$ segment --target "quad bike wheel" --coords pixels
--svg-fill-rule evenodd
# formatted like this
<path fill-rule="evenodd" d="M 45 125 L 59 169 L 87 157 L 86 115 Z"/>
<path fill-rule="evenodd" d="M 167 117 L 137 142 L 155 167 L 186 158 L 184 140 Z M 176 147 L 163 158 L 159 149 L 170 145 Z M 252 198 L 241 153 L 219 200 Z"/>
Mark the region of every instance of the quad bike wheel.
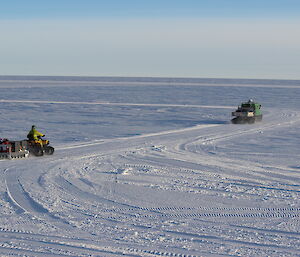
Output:
<path fill-rule="evenodd" d="M 47 155 L 52 155 L 54 152 L 54 148 L 50 146 L 46 146 L 45 148 L 44 146 L 44 153 Z"/>
<path fill-rule="evenodd" d="M 35 156 L 43 156 L 44 154 L 44 152 L 42 148 L 40 147 L 34 147 L 34 149 L 32 151 Z"/>

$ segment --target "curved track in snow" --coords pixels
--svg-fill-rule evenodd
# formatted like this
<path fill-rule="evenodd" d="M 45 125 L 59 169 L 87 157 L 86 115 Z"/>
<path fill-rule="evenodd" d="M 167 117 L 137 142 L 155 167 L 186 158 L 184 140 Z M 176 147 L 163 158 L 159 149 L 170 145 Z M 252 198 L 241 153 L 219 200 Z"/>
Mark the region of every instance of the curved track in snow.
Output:
<path fill-rule="evenodd" d="M 230 155 L 232 141 L 241 142 L 246 139 L 257 145 L 265 137 L 283 129 L 300 125 L 300 115 L 296 112 L 277 111 L 276 115 L 270 114 L 265 117 L 263 122 L 252 126 L 247 125 L 243 126 L 227 124 L 208 124 L 194 127 L 124 138 L 119 138 L 57 147 L 55 155 L 42 158 L 1 162 L 4 190 L 1 205 L 6 207 L 6 212 L 2 213 L 2 218 L 9 224 L 16 220 L 16 229 L 11 229 L 2 222 L 0 229 L 0 254 L 39 256 L 202 256 L 296 256 L 300 250 L 299 216 L 300 176 L 299 167 L 288 167 L 283 163 L 269 163 L 268 153 L 263 151 L 253 153 L 260 157 L 255 161 L 249 156 Z"/>

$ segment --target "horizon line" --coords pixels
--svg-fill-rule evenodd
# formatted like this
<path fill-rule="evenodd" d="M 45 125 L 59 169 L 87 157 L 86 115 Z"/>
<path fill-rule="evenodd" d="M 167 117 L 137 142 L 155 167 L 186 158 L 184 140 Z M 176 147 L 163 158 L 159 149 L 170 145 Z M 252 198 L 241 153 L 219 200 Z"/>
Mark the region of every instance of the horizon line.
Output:
<path fill-rule="evenodd" d="M 289 79 L 267 78 L 250 78 L 228 77 L 198 77 L 194 76 L 190 77 L 178 76 L 179 77 L 163 76 L 133 76 L 111 75 L 19 75 L 1 75 L 0 73 L 0 81 L 2 80 L 6 80 L 6 78 L 9 78 L 13 80 L 14 76 L 16 78 L 86 78 L 95 79 L 100 78 L 104 79 L 107 78 L 112 79 L 116 78 L 131 79 L 147 79 L 145 80 L 153 79 L 155 80 L 160 79 L 164 80 L 169 79 L 169 80 L 176 79 L 182 80 L 186 79 L 197 80 L 225 80 L 230 81 L 235 80 L 256 81 L 292 81 L 294 82 L 299 81 L 300 83 L 300 79 Z"/>

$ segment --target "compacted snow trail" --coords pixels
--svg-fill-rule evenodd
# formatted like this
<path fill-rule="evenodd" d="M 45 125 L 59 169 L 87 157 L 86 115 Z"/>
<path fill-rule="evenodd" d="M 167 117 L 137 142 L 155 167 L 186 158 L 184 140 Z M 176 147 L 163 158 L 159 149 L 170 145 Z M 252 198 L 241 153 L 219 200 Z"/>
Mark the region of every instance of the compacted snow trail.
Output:
<path fill-rule="evenodd" d="M 272 254 L 296 255 L 299 250 L 295 243 L 300 241 L 300 234 L 292 229 L 299 219 L 300 211 L 298 203 L 300 188 L 293 183 L 300 178 L 297 173 L 288 172 L 284 175 L 279 172 L 265 172 L 260 163 L 252 163 L 248 160 L 230 158 L 217 149 L 225 142 L 272 131 L 279 122 L 281 127 L 300 122 L 296 114 L 290 121 L 277 120 L 252 126 L 218 125 L 206 125 L 139 136 L 93 142 L 58 148 L 54 156 L 4 163 L 7 167 L 4 173 L 7 197 L 7 201 L 18 215 L 24 219 L 22 226 L 28 225 L 28 230 L 34 224 L 39 226 L 39 231 L 29 232 L 27 237 L 39 238 L 36 232 L 44 231 L 43 240 L 27 242 L 39 254 L 76 255 L 76 248 L 81 254 L 108 255 L 130 254 L 134 256 L 169 255 L 179 256 L 188 252 L 195 256 L 208 255 L 213 251 L 215 256 L 221 254 L 234 255 L 237 250 L 242 254 L 257 255 Z M 13 249 L 15 253 L 22 252 L 23 236 L 19 238 L 15 232 Z M 2 245 L 3 253 L 7 252 L 8 246 Z M 61 235 L 56 238 L 51 239 L 55 235 Z M 292 240 L 294 244 L 286 244 Z M 252 224 L 259 224 L 258 228 Z M 22 162 L 22 167 L 17 167 Z M 286 185 L 280 185 L 284 181 Z M 109 242 L 113 239 L 118 241 Z"/>
<path fill-rule="evenodd" d="M 107 105 L 111 108 L 141 108 L 132 115 L 151 109 L 166 119 L 176 109 L 175 115 L 170 118 L 171 123 L 181 112 L 185 115 L 194 108 L 202 115 L 193 126 L 183 126 L 144 130 L 134 135 L 116 133 L 111 137 L 97 137 L 93 140 L 66 140 L 55 144 L 55 155 L 8 161 L 1 161 L 0 178 L 0 255 L 7 256 L 196 256 L 298 256 L 300 252 L 300 193 L 299 134 L 300 116 L 296 107 L 284 108 L 265 108 L 263 122 L 251 125 L 231 125 L 227 116 L 224 120 L 221 115 L 214 122 L 210 112 L 215 109 L 225 113 L 229 112 L 224 102 L 214 105 L 209 102 L 186 104 L 160 103 L 138 104 L 125 100 L 118 103 L 88 103 L 89 99 L 78 100 L 60 99 L 56 100 L 16 100 L 13 104 L 29 105 L 33 108 L 45 108 L 45 113 L 62 111 L 55 106 L 70 104 L 85 110 L 81 123 L 86 123 L 89 118 L 85 109 L 102 108 Z M 52 128 L 57 130 L 57 135 L 64 133 L 65 120 L 57 123 Z M 103 123 L 110 122 L 115 109 L 109 109 L 107 117 L 103 117 Z M 98 125 L 92 122 L 83 129 Z M 226 93 L 226 87 L 222 84 L 222 92 Z M 74 130 L 82 130 L 81 126 L 75 126 Z M 288 90 L 298 90 L 295 86 Z M 124 119 L 132 119 L 128 114 Z M 123 126 L 129 129 L 130 123 Z"/>
<path fill-rule="evenodd" d="M 231 106 L 219 106 L 213 105 L 215 106 L 207 105 L 203 105 L 177 104 L 153 104 L 133 103 L 125 103 L 99 102 L 81 102 L 75 101 L 77 102 L 63 101 L 48 101 L 28 100 L 22 100 L 4 99 L 0 99 L 0 102 L 5 103 L 26 103 L 53 104 L 58 104 L 79 105 L 101 105 L 122 106 L 132 106 L 153 107 L 173 107 L 194 108 L 199 108 L 220 109 L 231 109 L 235 107 Z"/>

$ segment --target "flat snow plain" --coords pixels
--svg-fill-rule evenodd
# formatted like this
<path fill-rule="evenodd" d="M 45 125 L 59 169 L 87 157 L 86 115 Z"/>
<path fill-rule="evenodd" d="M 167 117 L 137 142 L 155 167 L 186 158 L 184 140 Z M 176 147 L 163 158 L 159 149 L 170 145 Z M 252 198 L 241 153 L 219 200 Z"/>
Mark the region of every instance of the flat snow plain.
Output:
<path fill-rule="evenodd" d="M 25 159 L 0 162 L 0 256 L 269 256 L 300 256 L 300 81 L 184 79 L 109 78 L 57 77 L 0 77 L 0 132 L 0 136 L 15 140 L 24 139 L 32 124 L 45 134 L 56 149 L 54 155 L 41 158 L 32 157 Z M 239 103 L 251 98 L 263 104 L 263 122 L 252 125 L 230 125 L 231 113 Z"/>

